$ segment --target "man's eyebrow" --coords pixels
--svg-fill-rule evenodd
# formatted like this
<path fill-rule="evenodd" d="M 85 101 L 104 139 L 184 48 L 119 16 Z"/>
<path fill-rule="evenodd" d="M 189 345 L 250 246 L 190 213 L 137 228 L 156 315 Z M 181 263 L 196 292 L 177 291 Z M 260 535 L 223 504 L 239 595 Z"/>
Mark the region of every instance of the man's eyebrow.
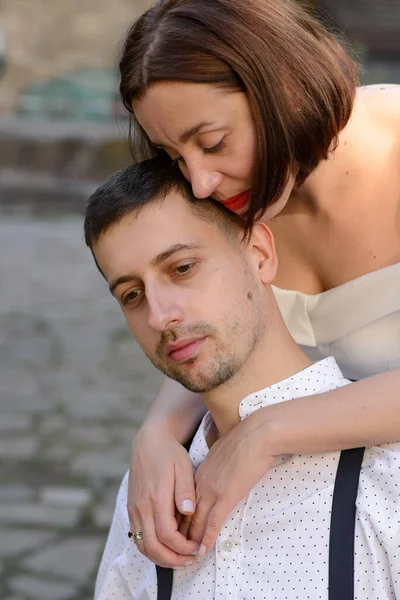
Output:
<path fill-rule="evenodd" d="M 170 247 L 166 250 L 158 255 L 152 260 L 151 264 L 154 266 L 158 266 L 167 259 L 175 253 L 184 250 L 200 249 L 200 245 L 196 243 L 190 243 L 186 244 L 178 243 Z"/>
<path fill-rule="evenodd" d="M 152 266 L 158 266 L 174 254 L 180 251 L 185 250 L 199 249 L 202 245 L 195 243 L 190 243 L 186 244 L 180 243 L 175 244 L 156 256 L 151 262 Z M 119 277 L 111 283 L 110 282 L 109 289 L 112 295 L 115 289 L 120 285 L 132 281 L 138 277 L 133 274 L 128 274 Z"/>
<path fill-rule="evenodd" d="M 202 128 L 214 125 L 214 122 L 201 122 L 190 129 L 184 133 L 179 137 L 179 142 L 183 144 L 187 142 L 190 138 L 197 134 Z M 165 146 L 158 144 L 154 142 L 153 145 L 154 146 L 161 149 L 165 149 Z"/>
<path fill-rule="evenodd" d="M 132 274 L 128 275 L 125 275 L 118 278 L 111 283 L 110 282 L 109 289 L 110 293 L 114 295 L 114 290 L 120 285 L 129 282 L 137 278 Z"/>

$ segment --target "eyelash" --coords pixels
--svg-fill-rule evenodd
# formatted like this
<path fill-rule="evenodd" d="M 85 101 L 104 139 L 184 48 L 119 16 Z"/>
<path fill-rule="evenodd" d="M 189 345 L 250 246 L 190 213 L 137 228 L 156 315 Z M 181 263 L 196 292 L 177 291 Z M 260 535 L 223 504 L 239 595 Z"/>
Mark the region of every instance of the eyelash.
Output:
<path fill-rule="evenodd" d="M 195 267 L 195 263 L 187 263 L 180 265 L 174 269 L 174 271 L 178 271 L 178 277 L 182 277 L 187 274 L 192 272 L 193 268 Z M 182 268 L 186 268 L 184 267 L 189 267 L 189 269 L 183 272 L 179 272 L 178 269 Z"/>
<path fill-rule="evenodd" d="M 187 275 L 191 273 L 196 265 L 193 261 L 192 263 L 186 263 L 178 266 L 172 271 L 178 272 L 178 278 L 183 278 Z M 122 298 L 121 297 L 121 302 L 123 306 L 127 306 L 130 304 L 136 304 L 138 299 L 139 299 L 143 296 L 140 293 L 131 300 L 129 300 L 129 297 L 136 292 L 141 290 L 133 290 L 128 293 Z M 186 267 L 190 267 L 183 272 L 179 272 L 178 269 L 184 268 Z"/>
<path fill-rule="evenodd" d="M 204 148 L 203 151 L 206 154 L 213 154 L 224 149 L 225 145 L 225 135 L 224 135 L 219 142 L 215 145 L 209 148 Z"/>
<path fill-rule="evenodd" d="M 207 148 L 203 148 L 203 152 L 206 154 L 215 154 L 224 149 L 226 144 L 225 139 L 225 134 L 218 143 L 211 147 Z M 182 157 L 176 157 L 178 158 L 172 160 L 173 167 L 185 161 L 183 159 Z"/>
<path fill-rule="evenodd" d="M 121 300 L 122 305 L 125 306 L 126 306 L 135 302 L 140 296 L 140 294 L 136 295 L 134 299 L 130 301 L 129 299 L 130 295 L 140 290 L 132 290 L 132 291 L 125 295 Z"/>

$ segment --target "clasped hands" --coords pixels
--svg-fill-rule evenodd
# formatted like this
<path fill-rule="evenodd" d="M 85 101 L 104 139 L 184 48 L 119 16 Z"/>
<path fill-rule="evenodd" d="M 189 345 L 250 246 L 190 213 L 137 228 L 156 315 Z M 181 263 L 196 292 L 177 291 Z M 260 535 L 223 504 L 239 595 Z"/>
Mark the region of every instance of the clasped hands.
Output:
<path fill-rule="evenodd" d="M 216 441 L 195 474 L 188 454 L 181 444 L 166 430 L 152 431 L 144 427 L 140 431 L 132 448 L 132 460 L 129 482 L 128 509 L 131 531 L 143 531 L 143 540 L 137 543 L 139 550 L 153 562 L 161 566 L 182 570 L 198 556 L 204 555 L 212 549 L 224 523 L 235 506 L 247 495 L 274 462 L 275 457 L 265 450 L 265 429 L 254 425 L 250 416 L 232 429 L 228 434 Z"/>

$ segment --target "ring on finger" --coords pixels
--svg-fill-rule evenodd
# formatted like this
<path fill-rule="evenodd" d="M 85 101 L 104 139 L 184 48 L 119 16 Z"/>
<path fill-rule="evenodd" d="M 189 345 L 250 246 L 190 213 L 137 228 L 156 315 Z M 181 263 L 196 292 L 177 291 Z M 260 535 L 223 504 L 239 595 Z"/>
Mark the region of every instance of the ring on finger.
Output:
<path fill-rule="evenodd" d="M 143 537 L 143 532 L 139 531 L 137 532 L 133 532 L 129 531 L 128 533 L 128 537 L 133 539 L 136 542 L 140 540 L 143 540 L 144 536 Z"/>

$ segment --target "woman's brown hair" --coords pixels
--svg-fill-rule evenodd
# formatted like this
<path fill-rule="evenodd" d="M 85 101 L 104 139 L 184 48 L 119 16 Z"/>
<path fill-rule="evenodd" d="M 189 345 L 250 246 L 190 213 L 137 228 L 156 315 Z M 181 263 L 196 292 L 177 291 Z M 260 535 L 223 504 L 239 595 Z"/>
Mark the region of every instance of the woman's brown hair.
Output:
<path fill-rule="evenodd" d="M 255 124 L 257 145 L 250 207 L 246 215 L 249 225 L 280 197 L 286 184 L 289 173 L 296 173 L 296 184 L 300 185 L 336 145 L 338 135 L 349 120 L 354 100 L 358 78 L 357 67 L 337 39 L 307 12 L 292 0 L 161 0 L 141 16 L 129 30 L 123 48 L 120 64 L 120 92 L 125 106 L 132 114 L 132 154 L 137 161 L 159 153 L 135 120 L 132 110 L 132 102 L 142 97 L 151 85 L 164 80 L 214 84 L 230 91 L 238 90 L 246 92 Z"/>

